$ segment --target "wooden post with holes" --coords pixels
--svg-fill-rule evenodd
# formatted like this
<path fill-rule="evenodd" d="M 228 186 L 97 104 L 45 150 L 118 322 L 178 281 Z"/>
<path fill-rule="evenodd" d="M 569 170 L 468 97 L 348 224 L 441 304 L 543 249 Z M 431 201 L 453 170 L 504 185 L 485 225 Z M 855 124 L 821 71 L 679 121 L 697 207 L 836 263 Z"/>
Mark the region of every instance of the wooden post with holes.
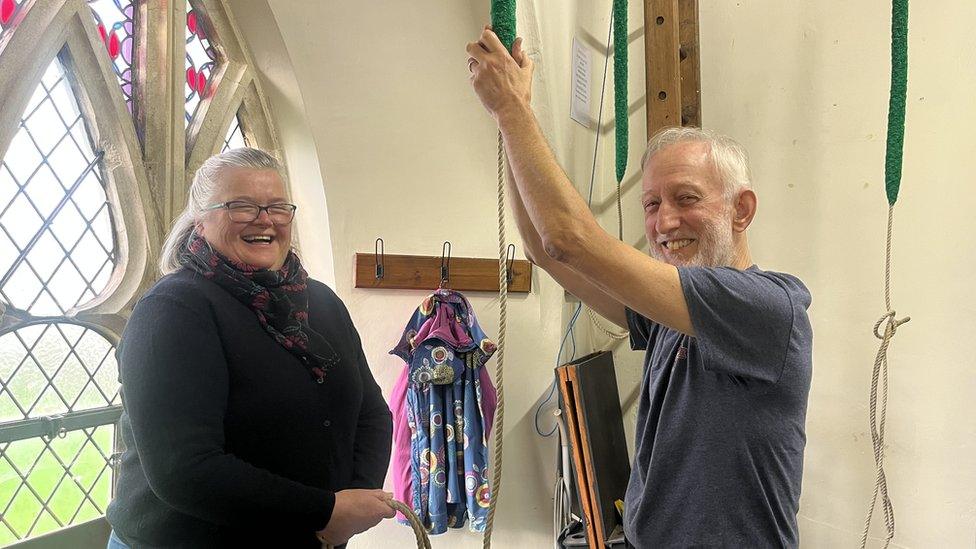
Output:
<path fill-rule="evenodd" d="M 645 38 L 645 64 L 647 103 L 647 132 L 648 138 L 662 128 L 670 126 L 701 126 L 699 41 L 698 24 L 698 0 L 644 0 Z"/>

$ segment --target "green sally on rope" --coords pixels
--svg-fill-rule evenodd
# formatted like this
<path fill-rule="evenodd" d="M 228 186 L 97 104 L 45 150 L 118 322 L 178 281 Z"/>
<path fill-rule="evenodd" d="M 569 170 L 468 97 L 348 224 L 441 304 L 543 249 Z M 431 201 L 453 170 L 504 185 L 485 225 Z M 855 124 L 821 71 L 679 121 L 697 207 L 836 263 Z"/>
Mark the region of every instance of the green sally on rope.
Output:
<path fill-rule="evenodd" d="M 510 52 L 516 36 L 516 5 L 515 0 L 492 0 L 491 5 L 491 19 L 492 29 L 504 45 Z"/>
<path fill-rule="evenodd" d="M 628 58 L 627 54 L 628 36 L 627 0 L 613 0 L 614 81 L 615 103 L 615 175 L 618 183 L 622 181 L 627 168 L 629 127 L 628 122 L 628 98 L 627 94 L 628 78 Z M 510 51 L 516 37 L 516 0 L 491 0 L 491 20 L 492 28 L 506 48 Z"/>
<path fill-rule="evenodd" d="M 901 179 L 905 123 L 908 60 L 907 45 L 908 23 L 908 0 L 894 0 L 892 4 L 892 46 L 891 50 L 892 66 L 889 102 L 888 125 L 885 167 L 886 193 L 889 205 L 894 205 L 898 197 Z"/>
<path fill-rule="evenodd" d="M 614 60 L 615 148 L 615 170 L 616 180 L 618 184 L 622 181 L 626 171 L 628 154 L 629 120 L 627 86 L 628 59 L 627 55 L 628 37 L 627 0 L 614 0 L 612 13 L 613 25 Z"/>

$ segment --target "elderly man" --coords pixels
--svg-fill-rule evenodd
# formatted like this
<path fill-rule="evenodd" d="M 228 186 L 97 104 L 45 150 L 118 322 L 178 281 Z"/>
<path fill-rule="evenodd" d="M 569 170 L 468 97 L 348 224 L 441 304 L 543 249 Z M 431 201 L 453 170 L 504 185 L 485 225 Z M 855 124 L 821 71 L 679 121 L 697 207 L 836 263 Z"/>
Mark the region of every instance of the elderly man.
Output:
<path fill-rule="evenodd" d="M 756 212 L 757 198 L 750 184 L 746 152 L 731 139 L 693 128 L 668 128 L 652 138 L 643 159 L 643 209 L 651 257 L 610 236 L 599 225 L 554 158 L 530 107 L 533 65 L 517 39 L 510 56 L 495 34 L 486 29 L 477 41 L 467 45 L 472 84 L 483 105 L 498 122 L 511 168 L 509 187 L 513 211 L 529 257 L 586 304 L 618 325 L 630 327 L 632 348 L 646 350 L 636 429 L 636 452 L 625 500 L 625 530 L 628 542 L 637 547 L 797 547 L 798 535 L 796 522 L 805 442 L 804 424 L 811 373 L 812 332 L 806 311 L 811 298 L 803 283 L 793 276 L 759 269 L 751 260 L 746 232 Z"/>

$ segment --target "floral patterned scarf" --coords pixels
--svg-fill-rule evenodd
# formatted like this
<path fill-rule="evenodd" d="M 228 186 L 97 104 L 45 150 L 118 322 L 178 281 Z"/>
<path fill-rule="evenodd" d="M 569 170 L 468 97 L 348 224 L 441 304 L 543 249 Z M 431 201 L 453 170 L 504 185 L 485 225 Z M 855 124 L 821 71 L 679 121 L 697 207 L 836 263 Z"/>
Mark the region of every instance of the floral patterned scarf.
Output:
<path fill-rule="evenodd" d="M 183 265 L 218 284 L 255 313 L 262 327 L 283 347 L 298 358 L 308 369 L 317 383 L 323 383 L 328 370 L 341 359 L 332 346 L 323 336 L 311 329 L 308 320 L 308 301 L 307 282 L 308 276 L 296 254 L 290 251 L 283 266 L 278 270 L 259 269 L 252 266 L 231 260 L 214 250 L 204 238 L 194 230 L 180 259 Z"/>

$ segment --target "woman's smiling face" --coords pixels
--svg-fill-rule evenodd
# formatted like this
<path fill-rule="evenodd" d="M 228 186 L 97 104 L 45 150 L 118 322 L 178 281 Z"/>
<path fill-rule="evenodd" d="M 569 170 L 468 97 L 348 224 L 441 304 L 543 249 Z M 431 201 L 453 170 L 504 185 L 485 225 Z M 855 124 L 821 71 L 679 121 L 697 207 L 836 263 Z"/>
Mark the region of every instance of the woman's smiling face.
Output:
<path fill-rule="evenodd" d="M 275 222 L 267 210 L 259 210 L 256 218 L 249 222 L 235 221 L 227 207 L 205 212 L 197 224 L 197 230 L 216 251 L 233 261 L 250 265 L 259 269 L 277 270 L 281 268 L 291 248 L 291 220 L 284 224 Z M 284 183 L 277 171 L 269 169 L 235 168 L 222 169 L 219 174 L 220 186 L 213 199 L 213 205 L 235 201 L 247 202 L 259 206 L 288 203 Z"/>

